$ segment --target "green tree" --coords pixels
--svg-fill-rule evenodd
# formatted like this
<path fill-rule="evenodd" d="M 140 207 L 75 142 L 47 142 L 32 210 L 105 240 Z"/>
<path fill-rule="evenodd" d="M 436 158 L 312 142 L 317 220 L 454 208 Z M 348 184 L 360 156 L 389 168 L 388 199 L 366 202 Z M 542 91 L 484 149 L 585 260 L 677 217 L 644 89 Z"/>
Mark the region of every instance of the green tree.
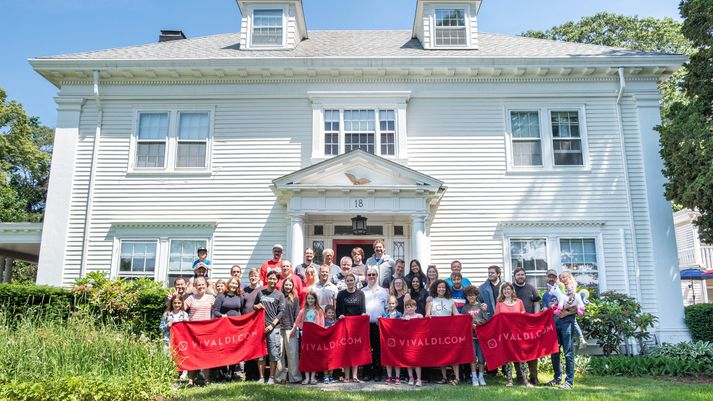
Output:
<path fill-rule="evenodd" d="M 685 207 L 698 210 L 702 216 L 696 220 L 701 240 L 713 244 L 713 0 L 683 0 L 679 7 L 683 18 L 682 33 L 693 44 L 694 52 L 685 66 L 688 72 L 681 80 L 682 96 L 677 99 L 664 111 L 662 125 L 656 128 L 660 132 L 661 154 L 664 161 L 664 174 L 668 179 L 665 189 L 666 198 Z"/>
<path fill-rule="evenodd" d="M 53 130 L 41 125 L 37 117 L 28 116 L 21 104 L 13 100 L 8 100 L 5 91 L 0 87 L 0 222 L 35 221 L 41 221 L 44 209 L 51 156 L 53 136 Z"/>

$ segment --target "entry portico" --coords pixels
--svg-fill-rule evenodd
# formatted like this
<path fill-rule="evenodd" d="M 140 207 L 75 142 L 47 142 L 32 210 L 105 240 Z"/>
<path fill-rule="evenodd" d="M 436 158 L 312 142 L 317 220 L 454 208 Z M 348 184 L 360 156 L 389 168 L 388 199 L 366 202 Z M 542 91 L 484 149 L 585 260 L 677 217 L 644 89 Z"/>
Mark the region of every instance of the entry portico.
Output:
<path fill-rule="evenodd" d="M 294 261 L 302 261 L 302 252 L 305 247 L 305 227 L 316 223 L 348 221 L 355 215 L 361 215 L 390 226 L 404 227 L 399 223 L 409 224 L 410 230 L 402 233 L 406 247 L 402 256 L 409 256 L 427 264 L 430 260 L 429 228 L 446 188 L 441 181 L 382 157 L 357 149 L 299 170 L 274 180 L 272 188 L 279 202 L 285 206 L 290 220 L 288 236 L 289 257 Z M 323 232 L 327 239 L 327 245 L 339 230 Z M 387 252 L 391 252 L 394 244 L 387 244 Z M 372 232 L 380 237 L 390 236 Z"/>

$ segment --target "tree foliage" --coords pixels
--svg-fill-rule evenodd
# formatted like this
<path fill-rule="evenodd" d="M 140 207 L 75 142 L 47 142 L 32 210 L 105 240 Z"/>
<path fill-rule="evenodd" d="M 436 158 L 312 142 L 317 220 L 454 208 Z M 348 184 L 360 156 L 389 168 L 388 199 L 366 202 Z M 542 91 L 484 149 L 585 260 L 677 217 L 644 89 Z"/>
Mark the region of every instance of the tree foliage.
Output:
<path fill-rule="evenodd" d="M 7 99 L 6 92 L 0 87 L 0 222 L 35 221 L 41 221 L 44 209 L 51 157 L 53 134 L 53 130 L 41 125 L 37 117 L 28 116 L 20 103 Z"/>
<path fill-rule="evenodd" d="M 619 47 L 649 52 L 688 54 L 691 48 L 690 43 L 681 33 L 681 24 L 668 16 L 663 19 L 647 18 L 619 15 L 606 12 L 601 12 L 592 16 L 586 17 L 577 22 L 568 22 L 545 31 L 524 31 L 523 36 L 545 39 Z"/>
<path fill-rule="evenodd" d="M 685 67 L 688 72 L 681 80 L 682 95 L 663 113 L 663 123 L 656 129 L 660 132 L 661 154 L 664 161 L 664 174 L 668 179 L 665 188 L 666 198 L 687 208 L 698 210 L 702 215 L 696 220 L 701 240 L 713 244 L 713 0 L 683 0 L 679 7 L 684 21 L 682 27 L 683 35 L 692 43 L 694 51 Z"/>

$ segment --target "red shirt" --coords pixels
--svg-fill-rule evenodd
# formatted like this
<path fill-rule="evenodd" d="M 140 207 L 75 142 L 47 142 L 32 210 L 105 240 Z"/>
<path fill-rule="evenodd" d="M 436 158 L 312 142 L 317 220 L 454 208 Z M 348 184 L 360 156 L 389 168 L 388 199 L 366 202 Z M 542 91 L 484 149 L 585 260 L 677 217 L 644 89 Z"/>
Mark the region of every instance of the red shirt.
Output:
<path fill-rule="evenodd" d="M 260 278 L 263 286 L 267 286 L 267 276 L 268 272 L 273 270 L 278 272 L 278 280 L 281 274 L 281 259 L 276 261 L 273 259 L 271 259 L 262 264 L 260 268 Z"/>

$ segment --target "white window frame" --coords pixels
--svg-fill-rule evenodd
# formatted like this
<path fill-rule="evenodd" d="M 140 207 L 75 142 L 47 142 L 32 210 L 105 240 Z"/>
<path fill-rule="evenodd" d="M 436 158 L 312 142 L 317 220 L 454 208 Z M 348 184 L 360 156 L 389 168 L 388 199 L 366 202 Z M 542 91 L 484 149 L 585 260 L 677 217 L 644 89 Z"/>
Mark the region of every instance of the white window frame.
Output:
<path fill-rule="evenodd" d="M 600 228 L 588 226 L 580 226 L 558 227 L 554 224 L 550 226 L 546 225 L 527 227 L 510 227 L 502 232 L 502 242 L 504 266 L 503 281 L 512 281 L 512 274 L 513 268 L 511 258 L 511 251 L 510 240 L 517 240 L 544 239 L 547 241 L 547 259 L 548 269 L 553 269 L 561 273 L 561 258 L 560 239 L 594 239 L 597 259 L 598 289 L 600 293 L 608 290 L 606 276 L 606 271 L 603 247 L 603 235 Z"/>
<path fill-rule="evenodd" d="M 468 10 L 464 7 L 447 7 L 439 6 L 434 9 L 433 14 L 433 29 L 431 38 L 432 38 L 434 48 L 458 48 L 469 47 L 470 43 L 469 17 Z M 464 26 L 455 28 L 453 27 L 437 27 L 437 15 L 439 11 L 459 11 L 463 12 L 463 18 Z M 442 30 L 464 30 L 465 34 L 465 43 L 452 45 L 438 44 L 437 41 L 437 33 L 439 29 Z"/>
<path fill-rule="evenodd" d="M 166 225 L 149 223 L 136 225 L 134 222 L 128 227 L 122 227 L 114 228 L 113 249 L 110 273 L 111 277 L 121 277 L 119 269 L 121 246 L 122 241 L 139 241 L 146 242 L 157 241 L 156 265 L 154 274 L 146 277 L 162 282 L 167 286 L 173 285 L 168 282 L 170 250 L 170 245 L 172 240 L 206 241 L 209 258 L 213 258 L 213 238 L 215 227 L 214 223 L 201 223 L 194 227 L 184 227 L 179 223 L 170 223 Z"/>
<path fill-rule="evenodd" d="M 280 49 L 286 47 L 287 39 L 287 29 L 288 11 L 286 6 L 279 4 L 260 4 L 262 5 L 249 7 L 248 14 L 248 25 L 247 29 L 248 35 L 247 42 L 250 49 Z M 266 10 L 282 10 L 282 40 L 280 44 L 269 45 L 257 44 L 253 44 L 254 15 L 255 11 L 263 11 Z"/>
<path fill-rule="evenodd" d="M 454 3 L 440 4 L 432 5 L 429 14 L 429 23 L 430 47 L 434 49 L 470 49 L 472 45 L 471 18 L 471 9 L 470 5 Z M 463 45 L 436 45 L 436 10 L 462 10 L 464 13 L 466 36 L 466 43 Z"/>
<path fill-rule="evenodd" d="M 324 115 L 326 110 L 339 110 L 340 121 L 339 140 L 339 155 L 344 154 L 345 148 L 344 123 L 343 114 L 344 110 L 375 110 L 375 155 L 401 163 L 408 159 L 407 146 L 407 101 L 410 96 L 410 92 L 389 92 L 381 93 L 357 92 L 353 93 L 341 92 L 309 92 L 308 94 L 313 103 L 313 131 L 312 162 L 319 162 L 337 156 L 337 155 L 325 155 L 325 142 Z M 393 110 L 395 127 L 394 150 L 394 155 L 381 155 L 381 136 L 379 110 Z"/>
<path fill-rule="evenodd" d="M 164 174 L 175 175 L 210 174 L 211 168 L 214 127 L 215 108 L 211 107 L 199 106 L 195 107 L 189 106 L 184 107 L 144 108 L 137 108 L 134 110 L 133 123 L 129 155 L 129 166 L 127 170 L 127 174 Z M 204 167 L 176 167 L 177 162 L 179 119 L 181 113 L 207 113 L 209 120 L 209 129 L 206 141 L 206 158 Z M 145 113 L 149 114 L 158 113 L 166 113 L 169 115 L 168 128 L 168 133 L 165 150 L 165 162 L 163 167 L 139 167 L 137 162 L 138 140 L 140 116 Z"/>
<path fill-rule="evenodd" d="M 509 172 L 564 172 L 571 171 L 576 172 L 587 171 L 591 169 L 588 144 L 588 136 L 586 120 L 586 109 L 584 105 L 560 104 L 552 104 L 543 106 L 539 104 L 514 104 L 504 108 L 504 115 L 506 126 L 506 149 L 507 167 Z M 542 160 L 542 165 L 518 166 L 514 165 L 513 132 L 511 117 L 511 112 L 538 112 L 539 117 Z M 551 118 L 553 112 L 578 112 L 580 137 L 582 150 L 582 165 L 554 165 L 554 159 L 553 134 Z"/>
<path fill-rule="evenodd" d="M 116 272 L 114 276 L 126 278 L 140 278 L 144 277 L 149 278 L 154 278 L 159 270 L 160 260 L 160 244 L 156 238 L 124 238 L 119 241 L 118 248 L 118 257 L 114 267 Z M 138 243 L 136 242 L 149 243 L 154 243 L 156 246 L 155 264 L 153 272 L 147 273 L 122 272 L 120 269 L 121 257 L 121 251 L 123 243 Z"/>

